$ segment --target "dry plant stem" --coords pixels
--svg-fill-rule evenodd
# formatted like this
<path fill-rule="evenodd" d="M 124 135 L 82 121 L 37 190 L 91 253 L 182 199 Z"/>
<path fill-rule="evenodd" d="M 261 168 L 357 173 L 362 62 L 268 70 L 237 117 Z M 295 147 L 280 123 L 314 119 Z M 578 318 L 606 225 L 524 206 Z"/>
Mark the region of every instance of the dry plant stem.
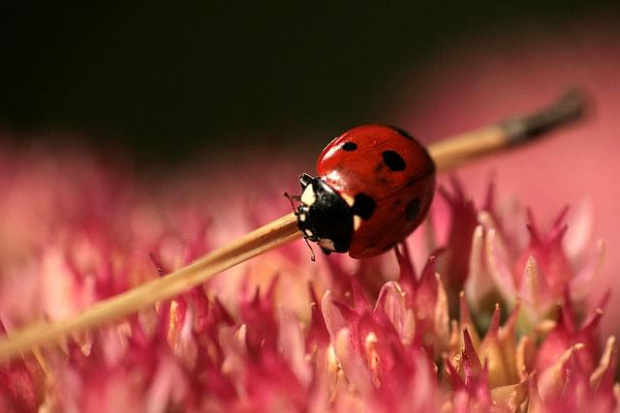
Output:
<path fill-rule="evenodd" d="M 85 331 L 122 318 L 163 300 L 171 298 L 198 285 L 214 275 L 253 257 L 300 238 L 302 234 L 298 231 L 296 216 L 291 213 L 253 231 L 199 259 L 187 266 L 158 279 L 153 280 L 111 298 L 99 302 L 73 317 L 48 325 L 38 325 L 21 331 L 0 342 L 0 361 L 13 357 L 34 347 L 47 345 L 65 336 Z"/>
<path fill-rule="evenodd" d="M 432 145 L 429 150 L 439 170 L 446 170 L 453 169 L 478 157 L 493 153 L 529 142 L 557 129 L 562 126 L 569 124 L 583 117 L 585 106 L 584 95 L 577 90 L 569 90 L 558 99 L 547 107 L 528 115 L 508 119 L 500 123 L 465 133 Z"/>
<path fill-rule="evenodd" d="M 160 278 L 143 284 L 116 296 L 98 303 L 71 318 L 47 325 L 36 325 L 11 335 L 0 342 L 0 361 L 4 361 L 39 347 L 49 345 L 66 336 L 89 330 L 125 317 L 140 310 L 153 306 L 157 302 L 175 297 L 225 270 L 256 256 L 300 238 L 302 234 L 297 228 L 297 220 L 293 212 L 245 235 L 229 244 L 208 254 L 189 265 Z M 583 103 L 581 97 L 574 94 L 567 94 L 551 106 L 532 115 L 513 119 L 502 123 L 458 136 L 430 146 L 429 151 L 434 160 L 438 171 L 448 170 L 477 157 L 528 141 L 578 117 L 582 113 Z"/>

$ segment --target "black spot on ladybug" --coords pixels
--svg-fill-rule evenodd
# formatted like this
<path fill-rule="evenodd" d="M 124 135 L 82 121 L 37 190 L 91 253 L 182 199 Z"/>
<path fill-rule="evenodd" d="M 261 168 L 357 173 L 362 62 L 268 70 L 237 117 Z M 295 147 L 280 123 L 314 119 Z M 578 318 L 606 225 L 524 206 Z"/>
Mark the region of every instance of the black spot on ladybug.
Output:
<path fill-rule="evenodd" d="M 406 211 L 406 217 L 408 221 L 414 221 L 417 217 L 419 213 L 420 209 L 420 199 L 416 197 L 411 201 L 407 204 Z"/>
<path fill-rule="evenodd" d="M 363 193 L 360 193 L 355 197 L 354 204 L 352 209 L 354 214 L 359 216 L 365 220 L 369 219 L 372 215 L 375 209 L 375 201 L 369 196 Z"/>
<path fill-rule="evenodd" d="M 356 144 L 353 142 L 347 142 L 342 145 L 342 149 L 345 151 L 353 151 L 357 149 L 357 144 Z"/>
<path fill-rule="evenodd" d="M 402 171 L 406 169 L 406 164 L 403 158 L 396 152 L 392 150 L 387 150 L 382 153 L 383 158 L 383 162 L 393 171 Z"/>
<path fill-rule="evenodd" d="M 405 138 L 410 140 L 414 140 L 413 136 L 406 131 L 398 127 L 390 126 L 390 127 L 400 135 Z"/>

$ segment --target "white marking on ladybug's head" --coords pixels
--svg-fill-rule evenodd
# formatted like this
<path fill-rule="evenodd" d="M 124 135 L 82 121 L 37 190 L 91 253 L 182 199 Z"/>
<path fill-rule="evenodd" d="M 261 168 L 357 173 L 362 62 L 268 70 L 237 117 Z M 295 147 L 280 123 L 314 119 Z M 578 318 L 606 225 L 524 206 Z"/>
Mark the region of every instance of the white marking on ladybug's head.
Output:
<path fill-rule="evenodd" d="M 333 241 L 331 239 L 323 238 L 319 240 L 318 243 L 321 247 L 327 249 L 327 250 L 336 251 Z"/>
<path fill-rule="evenodd" d="M 301 213 L 298 215 L 299 221 L 304 222 L 306 221 L 307 217 L 305 213 Z"/>
<path fill-rule="evenodd" d="M 354 215 L 353 218 L 353 223 L 354 231 L 357 231 L 360 226 L 361 226 L 362 220 L 358 215 Z"/>
<path fill-rule="evenodd" d="M 340 195 L 349 206 L 349 207 L 353 207 L 353 206 L 355 202 L 354 198 L 347 194 L 342 193 Z"/>
<path fill-rule="evenodd" d="M 313 233 L 310 229 L 305 229 L 304 232 L 308 237 L 313 237 L 314 234 Z"/>
<path fill-rule="evenodd" d="M 308 185 L 304 190 L 301 196 L 301 202 L 305 205 L 309 206 L 315 203 L 316 201 L 316 195 L 313 188 L 312 189 L 312 185 Z"/>

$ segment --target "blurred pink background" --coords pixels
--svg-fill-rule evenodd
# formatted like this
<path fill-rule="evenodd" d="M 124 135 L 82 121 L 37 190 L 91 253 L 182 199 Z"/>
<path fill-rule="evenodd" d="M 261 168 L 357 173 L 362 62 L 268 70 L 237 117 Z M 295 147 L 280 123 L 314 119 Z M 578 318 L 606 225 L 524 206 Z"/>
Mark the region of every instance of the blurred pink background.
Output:
<path fill-rule="evenodd" d="M 570 86 L 577 85 L 584 88 L 590 99 L 587 120 L 563 130 L 543 142 L 462 168 L 458 173 L 472 194 L 481 195 L 492 173 L 496 173 L 500 195 L 512 194 L 536 211 L 539 222 L 548 224 L 565 204 L 591 209 L 593 222 L 590 244 L 594 246 L 597 239 L 603 239 L 608 246 L 603 271 L 596 281 L 600 295 L 611 286 L 613 295 L 605 319 L 607 332 L 620 333 L 620 322 L 612 316 L 620 310 L 620 222 L 618 215 L 620 164 L 620 32 L 611 18 L 597 17 L 582 18 L 569 32 L 542 30 L 532 27 L 531 32 L 509 37 L 499 33 L 495 39 L 473 38 L 440 55 L 417 73 L 413 82 L 403 75 L 402 95 L 387 109 L 401 126 L 411 131 L 424 141 L 436 140 L 545 105 Z"/>

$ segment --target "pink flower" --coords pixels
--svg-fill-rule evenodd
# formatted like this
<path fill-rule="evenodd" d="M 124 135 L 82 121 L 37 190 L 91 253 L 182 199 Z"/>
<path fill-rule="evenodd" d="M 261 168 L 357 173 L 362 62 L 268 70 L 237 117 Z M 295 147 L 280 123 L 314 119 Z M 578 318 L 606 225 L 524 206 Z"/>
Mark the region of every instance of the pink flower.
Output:
<path fill-rule="evenodd" d="M 591 220 L 587 207 L 563 209 L 546 225 L 537 221 L 539 215 L 496 194 L 493 180 L 482 203 L 475 200 L 456 176 L 445 182 L 427 224 L 393 252 L 372 260 L 355 261 L 343 256 L 321 256 L 313 264 L 302 241 L 265 255 L 141 313 L 89 333 L 71 336 L 56 348 L 33 349 L 33 354 L 0 366 L 0 410 L 9 412 L 202 411 L 262 411 L 488 412 L 584 410 L 613 411 L 619 406 L 613 389 L 618 350 L 614 336 L 603 339 L 600 327 L 608 296 L 598 297 L 595 308 L 588 307 L 589 287 L 601 264 L 602 248 L 590 249 L 586 228 Z M 0 259 L 0 316 L 9 335 L 22 325 L 67 317 L 92 304 L 155 277 L 161 277 L 254 226 L 289 211 L 285 200 L 272 200 L 282 183 L 252 182 L 263 191 L 226 194 L 227 179 L 220 175 L 221 191 L 204 192 L 201 185 L 214 171 L 193 170 L 189 176 L 181 175 L 160 187 L 156 196 L 124 170 L 95 162 L 84 154 L 44 154 L 30 167 L 31 154 L 10 153 L 3 155 L 14 163 L 12 179 L 20 184 L 0 188 L 11 202 L 0 214 L 0 240 L 7 244 L 15 236 L 18 243 Z M 29 204 L 38 199 L 53 207 L 40 210 Z M 36 237 L 19 234 L 36 222 Z M 60 190 L 49 192 L 50 176 Z"/>

